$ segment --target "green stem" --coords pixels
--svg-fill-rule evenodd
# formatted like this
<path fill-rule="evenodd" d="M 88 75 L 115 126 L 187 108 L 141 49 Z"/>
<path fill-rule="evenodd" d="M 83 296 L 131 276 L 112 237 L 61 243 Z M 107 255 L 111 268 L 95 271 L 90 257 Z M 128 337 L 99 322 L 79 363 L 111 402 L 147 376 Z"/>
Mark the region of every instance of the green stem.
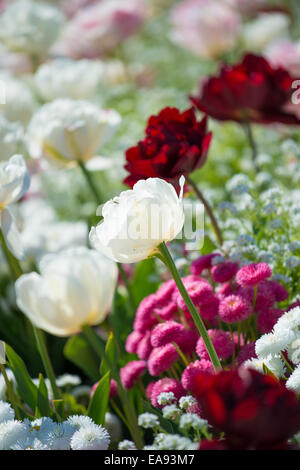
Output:
<path fill-rule="evenodd" d="M 135 411 L 126 392 L 123 388 L 119 375 L 116 371 L 105 351 L 105 348 L 101 340 L 92 328 L 88 325 L 84 325 L 82 328 L 82 332 L 100 359 L 104 358 L 110 368 L 112 377 L 115 379 L 118 384 L 118 390 L 120 398 L 122 402 L 124 412 L 128 421 L 129 430 L 136 445 L 138 449 L 142 449 L 144 445 L 140 434 L 138 430 L 138 423 Z"/>
<path fill-rule="evenodd" d="M 60 399 L 61 397 L 59 390 L 57 386 L 54 372 L 50 358 L 47 350 L 44 336 L 43 332 L 34 326 L 33 327 L 34 333 L 38 349 L 48 378 L 50 382 L 53 394 L 55 400 Z"/>
<path fill-rule="evenodd" d="M 215 217 L 212 208 L 198 187 L 189 175 L 186 179 L 187 183 L 192 187 L 195 193 L 200 200 L 203 204 L 208 215 L 210 219 L 217 238 L 219 244 L 222 245 L 223 243 L 223 238 L 221 230 Z"/>
<path fill-rule="evenodd" d="M 102 201 L 103 203 L 103 199 L 100 191 L 97 186 L 96 186 L 90 173 L 83 162 L 79 160 L 78 163 L 92 193 L 93 193 L 95 200 L 97 204 L 101 204 Z"/>
<path fill-rule="evenodd" d="M 18 409 L 15 398 L 14 393 L 12 387 L 12 383 L 10 382 L 8 377 L 6 373 L 5 366 L 2 364 L 0 364 L 0 368 L 2 375 L 3 375 L 7 390 L 8 396 L 13 407 L 15 412 L 16 418 L 19 420 L 21 420 L 21 416 Z"/>
<path fill-rule="evenodd" d="M 246 119 L 244 125 L 245 131 L 248 139 L 252 154 L 252 160 L 255 171 L 257 172 L 259 171 L 259 167 L 257 161 L 257 156 L 258 154 L 257 147 L 253 134 L 252 127 L 248 119 Z"/>
<path fill-rule="evenodd" d="M 122 264 L 121 263 L 117 263 L 118 268 L 120 276 L 124 283 L 128 294 L 128 298 L 131 310 L 133 311 L 131 312 L 135 312 L 136 309 L 135 302 L 131 287 L 127 276 Z"/>
<path fill-rule="evenodd" d="M 47 349 L 45 341 L 43 334 L 39 329 L 32 325 L 38 349 L 48 378 L 51 384 L 52 389 L 54 398 L 56 399 L 61 398 L 57 387 L 54 373 L 53 369 Z M 22 269 L 19 262 L 8 249 L 2 232 L 0 228 L 0 239 L 2 246 L 3 251 L 6 259 L 11 271 L 13 279 L 16 281 L 23 273 Z"/>
<path fill-rule="evenodd" d="M 215 370 L 220 369 L 221 365 L 213 345 L 207 331 L 202 319 L 191 299 L 183 283 L 167 247 L 164 242 L 159 245 L 158 249 L 160 254 L 157 255 L 170 271 L 181 295 L 192 317 L 196 327 L 198 330 L 205 344 L 208 353 Z"/>

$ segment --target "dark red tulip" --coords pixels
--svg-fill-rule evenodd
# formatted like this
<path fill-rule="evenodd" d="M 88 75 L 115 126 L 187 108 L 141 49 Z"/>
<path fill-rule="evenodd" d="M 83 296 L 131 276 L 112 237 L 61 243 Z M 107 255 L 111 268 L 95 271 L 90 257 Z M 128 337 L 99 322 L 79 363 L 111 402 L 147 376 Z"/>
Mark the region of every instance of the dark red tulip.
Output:
<path fill-rule="evenodd" d="M 287 389 L 284 384 L 278 381 L 273 376 L 261 374 L 255 370 L 238 369 L 238 370 L 223 371 L 213 374 L 199 373 L 193 376 L 193 382 L 190 386 L 192 394 L 196 397 L 204 416 L 215 429 L 225 433 L 224 445 L 232 449 L 278 449 L 287 447 L 287 440 L 300 430 L 300 401 L 294 392 Z"/>
<path fill-rule="evenodd" d="M 139 180 L 151 177 L 158 177 L 164 179 L 178 187 L 178 182 L 181 175 L 188 175 L 195 170 L 201 167 L 205 163 L 212 135 L 207 132 L 207 118 L 197 121 L 194 109 L 188 109 L 182 112 L 176 108 L 167 107 L 160 111 L 157 116 L 151 116 L 148 122 L 145 132 L 145 138 L 139 142 L 136 146 L 129 148 L 126 152 L 126 162 L 125 169 L 130 173 L 123 182 L 131 187 Z"/>
<path fill-rule="evenodd" d="M 265 58 L 252 54 L 247 54 L 239 64 L 233 66 L 223 65 L 220 70 L 219 75 L 208 78 L 204 83 L 200 95 L 191 97 L 191 101 L 197 108 L 215 119 L 223 121 L 230 120 L 240 122 L 247 121 L 266 124 L 273 123 L 280 123 L 294 125 L 299 125 L 300 121 L 295 115 L 287 111 L 287 107 L 291 102 L 291 97 L 294 91 L 292 85 L 294 80 L 284 68 L 273 68 Z"/>

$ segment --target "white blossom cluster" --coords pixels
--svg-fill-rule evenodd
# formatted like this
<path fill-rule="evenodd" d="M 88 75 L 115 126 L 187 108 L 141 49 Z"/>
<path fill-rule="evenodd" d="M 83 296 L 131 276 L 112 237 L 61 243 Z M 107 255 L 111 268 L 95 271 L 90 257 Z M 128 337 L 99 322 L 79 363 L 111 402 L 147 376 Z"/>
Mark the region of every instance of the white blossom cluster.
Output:
<path fill-rule="evenodd" d="M 269 264 L 275 274 L 273 279 L 284 283 L 295 296 L 296 293 L 296 282 L 300 265 L 300 244 L 298 240 L 298 232 L 300 221 L 296 214 L 300 214 L 299 201 L 299 193 L 296 189 L 291 195 L 279 187 L 272 187 L 264 191 L 260 190 L 258 181 L 253 182 L 246 176 L 242 174 L 237 174 L 227 182 L 226 189 L 231 200 L 219 203 L 219 211 L 221 219 L 221 226 L 226 240 L 223 245 L 223 251 L 231 261 L 238 263 L 241 267 L 254 262 L 264 262 Z M 213 261 L 214 265 L 219 260 L 216 256 Z"/>
<path fill-rule="evenodd" d="M 207 437 L 208 433 L 208 422 L 193 411 L 193 407 L 198 403 L 192 396 L 188 395 L 184 396 L 177 400 L 172 392 L 162 392 L 158 397 L 158 403 L 163 406 L 161 411 L 164 419 L 169 420 L 177 425 L 182 435 L 176 434 L 167 434 L 160 422 L 159 418 L 156 414 L 150 413 L 144 413 L 138 416 L 138 425 L 146 429 L 152 429 L 156 435 L 153 444 L 144 448 L 146 450 L 192 450 L 198 448 L 199 442 L 201 435 Z M 119 450 L 133 450 L 131 441 L 122 441 L 119 445 Z"/>
<path fill-rule="evenodd" d="M 31 421 L 27 419 L 23 421 L 16 420 L 14 411 L 8 403 L 0 401 L 0 450 L 103 450 L 107 450 L 110 443 L 110 436 L 108 432 L 104 427 L 97 425 L 87 416 L 81 416 L 77 415 L 71 416 L 65 421 L 60 423 L 54 422 L 50 417 L 44 417 Z"/>
<path fill-rule="evenodd" d="M 255 350 L 257 355 L 257 359 L 252 359 L 244 363 L 244 367 L 249 367 L 263 371 L 265 365 L 272 373 L 278 377 L 287 378 L 286 384 L 287 388 L 293 389 L 300 394 L 300 307 L 295 307 L 281 316 L 275 325 L 272 332 L 262 336 L 256 341 Z M 283 353 L 287 353 L 287 361 Z"/>

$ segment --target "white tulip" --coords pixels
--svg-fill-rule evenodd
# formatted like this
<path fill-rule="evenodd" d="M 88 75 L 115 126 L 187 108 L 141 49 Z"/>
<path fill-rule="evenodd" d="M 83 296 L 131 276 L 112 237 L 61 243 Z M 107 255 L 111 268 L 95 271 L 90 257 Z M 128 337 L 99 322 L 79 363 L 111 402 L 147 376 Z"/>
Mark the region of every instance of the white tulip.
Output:
<path fill-rule="evenodd" d="M 17 303 L 19 307 L 34 325 L 56 336 L 67 336 L 78 333 L 85 324 L 96 325 L 103 321 L 106 316 L 111 305 L 113 293 L 116 285 L 117 275 L 117 269 L 115 263 L 93 250 L 82 247 L 69 249 L 53 255 L 45 255 L 40 264 L 40 274 L 33 273 L 23 275 L 16 281 L 16 291 Z"/>
<path fill-rule="evenodd" d="M 243 39 L 245 43 L 245 46 L 255 51 L 261 51 L 271 43 L 276 38 L 288 37 L 289 33 L 290 20 L 287 15 L 280 13 L 265 13 L 267 14 L 262 14 L 256 19 L 246 24 L 243 33 Z"/>
<path fill-rule="evenodd" d="M 172 185 L 159 178 L 152 178 L 138 181 L 131 190 L 122 192 L 119 196 L 105 203 L 102 210 L 103 220 L 98 226 L 92 228 L 90 234 L 90 240 L 94 248 L 117 262 L 134 263 L 153 255 L 160 243 L 170 241 L 178 235 L 184 225 L 184 214 L 182 200 L 182 193 L 184 178 L 180 178 L 181 192 L 179 198 Z"/>
<path fill-rule="evenodd" d="M 15 78 L 8 73 L 1 72 L 0 77 L 0 84 L 4 91 L 4 100 L 0 100 L 0 110 L 8 121 L 21 123 L 23 126 L 27 125 L 38 106 L 34 95 L 30 88 L 20 79 Z"/>
<path fill-rule="evenodd" d="M 81 60 L 77 61 L 68 59 L 58 59 L 48 63 L 42 64 L 37 71 L 34 77 L 34 81 L 38 92 L 44 100 L 49 101 L 60 98 L 81 99 L 88 99 L 93 96 L 99 83 L 101 77 L 103 73 L 104 67 L 100 61 L 88 60 Z"/>
<path fill-rule="evenodd" d="M 95 156 L 98 149 L 106 143 L 109 139 L 120 121 L 120 115 L 116 112 L 112 110 L 104 110 L 100 109 L 95 105 L 87 101 L 79 101 L 67 99 L 58 99 L 41 107 L 33 117 L 28 127 L 27 138 L 29 152 L 33 158 L 46 157 L 59 166 L 74 165 L 74 162 L 79 161 L 85 162 Z"/>
<path fill-rule="evenodd" d="M 11 205 L 20 199 L 28 189 L 30 184 L 30 176 L 25 163 L 23 156 L 19 155 L 13 155 L 7 162 L 0 164 L 0 225 L 8 248 L 14 255 L 17 259 L 22 259 L 23 255 L 23 250 L 18 230 L 14 220 L 7 206 Z"/>
<path fill-rule="evenodd" d="M 8 6 L 2 14 L 0 18 L 0 37 L 2 41 L 10 50 L 35 55 L 45 54 L 56 39 L 62 26 L 64 18 L 61 12 L 55 7 L 43 2 L 34 2 L 30 0 L 19 0 Z"/>
<path fill-rule="evenodd" d="M 6 119 L 4 115 L 0 115 L 0 149 L 1 147 L 0 160 L 2 161 L 6 161 L 13 155 L 19 152 L 22 147 L 23 131 L 22 126 L 18 123 L 10 122 Z"/>

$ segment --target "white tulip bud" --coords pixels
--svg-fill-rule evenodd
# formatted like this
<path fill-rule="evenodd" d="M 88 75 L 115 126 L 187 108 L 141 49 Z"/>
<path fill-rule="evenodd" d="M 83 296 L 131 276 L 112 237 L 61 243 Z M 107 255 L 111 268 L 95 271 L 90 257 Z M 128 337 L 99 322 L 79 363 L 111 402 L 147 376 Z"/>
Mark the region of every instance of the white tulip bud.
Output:
<path fill-rule="evenodd" d="M 138 181 L 131 190 L 122 192 L 119 196 L 107 202 L 103 207 L 102 214 L 104 219 L 98 226 L 91 229 L 90 238 L 92 245 L 98 250 L 115 261 L 127 263 L 134 263 L 153 255 L 160 243 L 173 240 L 182 229 L 184 222 L 184 214 L 182 200 L 182 189 L 179 198 L 172 184 L 158 178 L 151 178 Z M 180 182 L 182 188 L 184 181 L 183 177 Z"/>

